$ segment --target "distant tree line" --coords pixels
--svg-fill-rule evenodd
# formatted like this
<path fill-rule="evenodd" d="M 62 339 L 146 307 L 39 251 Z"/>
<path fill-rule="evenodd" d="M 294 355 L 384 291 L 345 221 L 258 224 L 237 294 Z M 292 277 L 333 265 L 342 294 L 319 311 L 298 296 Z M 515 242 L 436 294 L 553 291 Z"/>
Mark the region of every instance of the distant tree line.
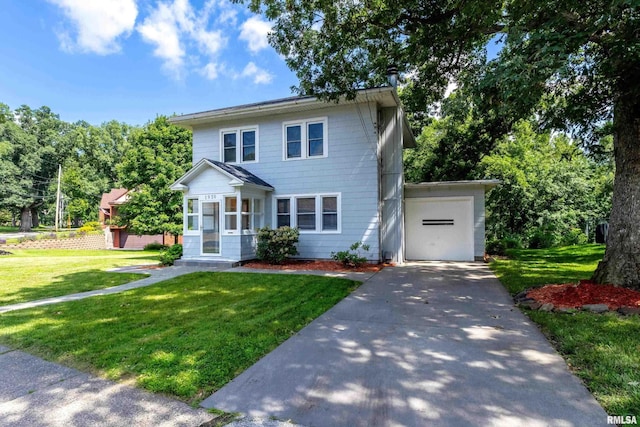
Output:
<path fill-rule="evenodd" d="M 20 231 L 27 231 L 42 224 L 53 225 L 55 214 L 58 168 L 62 165 L 61 187 L 65 216 L 62 223 L 71 222 L 74 227 L 84 222 L 97 220 L 101 195 L 116 187 L 123 187 L 132 190 L 131 204 L 139 207 L 135 211 L 124 209 L 120 222 L 131 226 L 132 231 L 139 234 L 147 233 L 175 232 L 181 223 L 181 195 L 168 191 L 168 185 L 184 173 L 191 165 L 191 132 L 171 125 L 165 116 L 161 116 L 141 127 L 111 120 L 96 127 L 84 121 L 69 123 L 61 120 L 59 116 L 45 106 L 35 110 L 25 105 L 13 110 L 8 106 L 0 103 L 0 224 L 20 224 Z"/>

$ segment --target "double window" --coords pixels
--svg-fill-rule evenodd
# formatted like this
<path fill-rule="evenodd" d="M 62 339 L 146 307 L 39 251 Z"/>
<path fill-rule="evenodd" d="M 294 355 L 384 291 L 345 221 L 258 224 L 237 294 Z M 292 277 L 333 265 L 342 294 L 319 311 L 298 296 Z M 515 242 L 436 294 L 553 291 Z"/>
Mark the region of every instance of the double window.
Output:
<path fill-rule="evenodd" d="M 254 162 L 258 160 L 258 136 L 257 127 L 250 127 L 238 129 L 227 129 L 221 131 L 221 158 L 226 163 L 237 163 Z"/>
<path fill-rule="evenodd" d="M 286 226 L 296 227 L 302 232 L 317 232 L 340 233 L 340 194 L 320 194 L 318 195 L 309 195 L 278 197 L 276 200 L 275 214 L 277 227 Z"/>
<path fill-rule="evenodd" d="M 327 118 L 319 118 L 293 122 L 286 122 L 283 124 L 284 132 L 284 146 L 283 148 L 285 160 L 289 160 L 326 157 L 328 148 L 327 127 Z"/>

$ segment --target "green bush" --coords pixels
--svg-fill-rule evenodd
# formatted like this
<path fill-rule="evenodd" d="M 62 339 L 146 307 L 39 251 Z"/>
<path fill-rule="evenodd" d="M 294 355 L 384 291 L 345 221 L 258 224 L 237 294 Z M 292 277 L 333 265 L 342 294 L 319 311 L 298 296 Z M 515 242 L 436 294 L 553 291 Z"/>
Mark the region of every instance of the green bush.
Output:
<path fill-rule="evenodd" d="M 491 240 L 487 242 L 486 249 L 486 253 L 493 255 L 506 255 L 507 249 L 521 249 L 523 246 L 522 242 L 519 237 L 514 236 L 511 236 L 500 239 Z"/>
<path fill-rule="evenodd" d="M 78 228 L 76 232 L 83 233 L 88 233 L 96 231 L 102 231 L 102 227 L 100 223 L 96 221 L 91 221 L 93 222 L 87 222 L 83 224 L 83 226 Z"/>
<path fill-rule="evenodd" d="M 563 246 L 579 245 L 586 244 L 588 239 L 585 233 L 581 229 L 577 228 L 571 228 L 562 238 L 560 243 L 562 247 Z"/>
<path fill-rule="evenodd" d="M 289 256 L 298 255 L 297 246 L 299 238 L 299 229 L 285 226 L 273 229 L 267 226 L 258 230 L 257 239 L 257 245 L 256 254 L 259 259 L 266 261 L 271 264 L 282 264 Z"/>
<path fill-rule="evenodd" d="M 551 248 L 557 245 L 558 240 L 555 234 L 549 228 L 543 227 L 538 228 L 534 229 L 529 238 L 529 243 L 528 245 L 529 249 L 544 249 Z"/>
<path fill-rule="evenodd" d="M 169 246 L 163 244 L 158 242 L 154 242 L 148 244 L 144 246 L 143 250 L 146 251 L 152 251 L 165 250 L 169 248 Z"/>
<path fill-rule="evenodd" d="M 340 251 L 336 253 L 332 252 L 331 257 L 335 260 L 341 262 L 344 266 L 349 267 L 355 268 L 367 263 L 368 259 L 361 253 L 361 249 L 364 251 L 369 251 L 370 246 L 361 242 L 357 242 L 352 244 L 348 250 L 344 251 Z"/>
<path fill-rule="evenodd" d="M 159 258 L 161 265 L 168 266 L 173 265 L 175 260 L 180 259 L 183 253 L 183 248 L 181 244 L 174 244 L 161 252 Z"/>

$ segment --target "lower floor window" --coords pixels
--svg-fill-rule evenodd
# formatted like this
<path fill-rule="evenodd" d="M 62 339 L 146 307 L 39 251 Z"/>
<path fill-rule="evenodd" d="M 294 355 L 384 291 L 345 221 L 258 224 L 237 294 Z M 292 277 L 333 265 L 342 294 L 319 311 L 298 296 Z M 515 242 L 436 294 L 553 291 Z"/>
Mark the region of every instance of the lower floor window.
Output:
<path fill-rule="evenodd" d="M 286 226 L 296 227 L 302 232 L 340 232 L 340 221 L 339 194 L 320 194 L 318 195 L 312 195 L 279 197 L 276 199 L 275 220 L 277 227 Z"/>

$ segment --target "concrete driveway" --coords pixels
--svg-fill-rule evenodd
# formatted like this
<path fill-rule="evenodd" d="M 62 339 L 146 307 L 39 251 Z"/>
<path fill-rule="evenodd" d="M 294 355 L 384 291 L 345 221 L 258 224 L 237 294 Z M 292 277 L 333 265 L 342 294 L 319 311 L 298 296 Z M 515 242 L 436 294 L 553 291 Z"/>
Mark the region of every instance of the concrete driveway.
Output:
<path fill-rule="evenodd" d="M 565 363 L 534 325 L 514 307 L 510 297 L 485 264 L 476 263 L 442 263 L 432 262 L 385 269 L 366 282 L 355 292 L 202 403 L 204 407 L 242 413 L 252 417 L 274 417 L 308 426 L 565 426 L 607 426 L 606 414 L 578 379 L 570 373 Z"/>

